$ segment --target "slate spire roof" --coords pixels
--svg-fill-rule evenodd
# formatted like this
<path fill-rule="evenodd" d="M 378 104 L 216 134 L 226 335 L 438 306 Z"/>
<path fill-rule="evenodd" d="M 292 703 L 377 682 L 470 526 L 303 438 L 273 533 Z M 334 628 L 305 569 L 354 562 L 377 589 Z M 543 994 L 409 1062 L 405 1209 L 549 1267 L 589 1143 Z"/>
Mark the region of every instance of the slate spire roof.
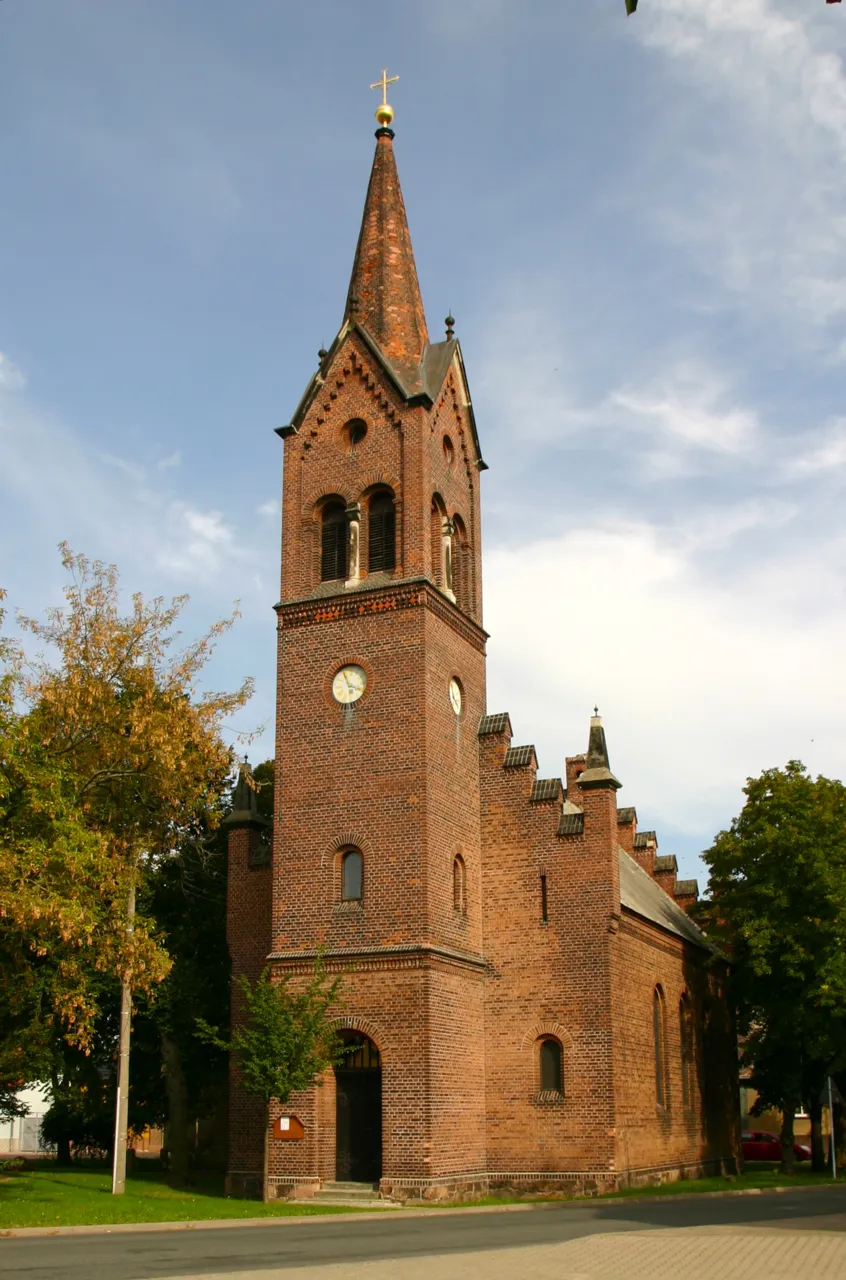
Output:
<path fill-rule="evenodd" d="M 275 429 L 283 439 L 297 433 L 316 397 L 320 394 L 335 354 L 350 334 L 358 334 L 408 404 L 434 405 L 452 365 L 457 364 L 463 384 L 476 456 L 475 466 L 485 471 L 460 345 L 454 334 L 454 318 L 448 316 L 446 340 L 430 343 L 401 187 L 393 149 L 394 130 L 381 126 L 376 132 L 376 146 L 342 325 L 328 352 L 321 347 L 319 368 L 310 381 L 289 423 Z"/>
<path fill-rule="evenodd" d="M 364 327 L 393 365 L 412 380 L 417 376 L 429 338 L 404 203 L 393 150 L 393 130 L 381 127 L 377 132 L 376 148 L 348 293 L 344 318 Z"/>

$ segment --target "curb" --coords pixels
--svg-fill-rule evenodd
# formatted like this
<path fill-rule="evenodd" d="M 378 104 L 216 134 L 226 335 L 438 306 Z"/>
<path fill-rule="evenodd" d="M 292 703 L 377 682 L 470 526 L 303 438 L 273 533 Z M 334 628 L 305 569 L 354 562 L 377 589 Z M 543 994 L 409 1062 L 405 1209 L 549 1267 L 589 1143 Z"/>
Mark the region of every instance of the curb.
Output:
<path fill-rule="evenodd" d="M 804 1186 L 784 1186 L 769 1188 L 744 1188 L 721 1191 L 656 1195 L 588 1197 L 498 1205 L 470 1205 L 452 1208 L 422 1205 L 409 1209 L 384 1209 L 348 1214 L 294 1215 L 275 1217 L 212 1219 L 169 1222 L 149 1222 L 43 1227 L 0 1228 L 0 1239 L 63 1237 L 67 1236 L 190 1231 L 255 1227 L 299 1226 L 317 1221 L 350 1223 L 383 1220 L 387 1217 L 396 1220 L 420 1218 L 421 1212 L 445 1212 L 452 1216 L 529 1212 L 574 1207 L 620 1205 L 722 1199 L 844 1189 L 844 1184 L 831 1182 Z"/>

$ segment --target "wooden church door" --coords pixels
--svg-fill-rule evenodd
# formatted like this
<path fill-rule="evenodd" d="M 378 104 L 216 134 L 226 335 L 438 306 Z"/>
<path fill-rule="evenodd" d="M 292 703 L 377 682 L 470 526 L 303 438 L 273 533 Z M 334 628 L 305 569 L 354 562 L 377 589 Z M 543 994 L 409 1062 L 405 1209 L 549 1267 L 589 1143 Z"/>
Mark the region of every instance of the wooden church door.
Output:
<path fill-rule="evenodd" d="M 336 1180 L 375 1183 L 380 1179 L 382 1168 L 382 1130 L 381 1065 L 379 1052 L 373 1042 L 363 1035 L 356 1034 L 343 1037 L 349 1049 L 342 1062 L 335 1068 L 336 1082 Z"/>

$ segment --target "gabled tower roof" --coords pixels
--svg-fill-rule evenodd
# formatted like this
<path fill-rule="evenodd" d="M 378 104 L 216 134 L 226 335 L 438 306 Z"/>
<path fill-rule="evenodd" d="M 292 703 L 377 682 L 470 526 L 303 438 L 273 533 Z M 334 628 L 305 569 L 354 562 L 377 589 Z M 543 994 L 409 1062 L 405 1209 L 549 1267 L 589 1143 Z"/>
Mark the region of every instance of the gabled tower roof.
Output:
<path fill-rule="evenodd" d="M 393 130 L 381 127 L 377 132 L 377 142 L 347 299 L 344 318 L 365 328 L 387 358 L 413 382 L 429 340 L 405 208 L 393 151 Z"/>

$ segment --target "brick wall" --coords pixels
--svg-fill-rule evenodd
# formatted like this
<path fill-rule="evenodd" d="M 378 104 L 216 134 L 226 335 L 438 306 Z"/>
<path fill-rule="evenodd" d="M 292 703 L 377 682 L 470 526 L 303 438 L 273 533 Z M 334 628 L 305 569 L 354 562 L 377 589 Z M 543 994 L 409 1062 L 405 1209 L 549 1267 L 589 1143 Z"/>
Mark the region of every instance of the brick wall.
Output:
<path fill-rule="evenodd" d="M 232 976 L 243 975 L 254 981 L 263 970 L 270 945 L 271 891 L 271 869 L 269 865 L 249 867 L 249 853 L 252 831 L 246 827 L 230 830 L 228 844 L 227 918 L 227 940 L 232 961 Z M 230 1194 L 255 1194 L 259 1192 L 263 1161 L 264 1103 L 241 1088 L 239 1074 L 233 1061 L 230 1065 L 230 1090 L 228 1114 L 228 1188 Z M 233 985 L 231 1018 L 234 1027 L 241 1015 L 241 999 L 237 987 Z"/>

